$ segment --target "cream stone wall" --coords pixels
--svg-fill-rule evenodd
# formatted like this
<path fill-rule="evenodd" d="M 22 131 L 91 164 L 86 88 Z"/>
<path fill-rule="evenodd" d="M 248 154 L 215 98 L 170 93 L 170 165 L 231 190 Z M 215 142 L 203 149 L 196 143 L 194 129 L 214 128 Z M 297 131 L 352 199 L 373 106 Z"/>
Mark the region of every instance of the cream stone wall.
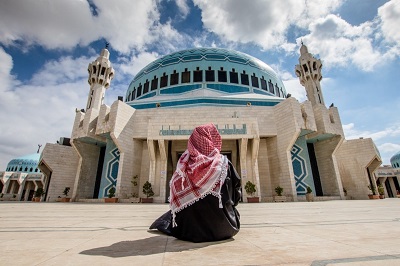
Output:
<path fill-rule="evenodd" d="M 290 151 L 293 145 L 297 139 L 301 131 L 300 126 L 303 124 L 301 114 L 301 108 L 298 102 L 294 98 L 290 98 L 274 107 L 277 130 L 276 144 L 274 144 L 275 148 L 271 147 L 270 151 L 275 152 L 270 155 L 278 157 L 272 163 L 279 164 L 279 167 L 272 168 L 273 172 L 271 172 L 272 188 L 279 186 L 283 187 L 283 195 L 287 196 L 291 200 L 297 201 L 297 195 Z M 296 110 L 299 112 L 299 116 L 293 115 L 294 111 L 292 110 Z"/>
<path fill-rule="evenodd" d="M 53 144 L 47 143 L 43 150 L 41 159 L 39 163 L 39 169 L 43 172 L 51 171 L 51 181 L 48 188 L 47 193 L 47 201 L 55 201 L 59 196 L 64 198 L 63 192 L 66 187 L 70 187 L 69 198 L 74 192 L 74 184 L 77 171 L 78 162 L 79 158 L 77 154 L 74 149 L 70 146 L 66 146 L 57 144 Z"/>
<path fill-rule="evenodd" d="M 340 175 L 336 163 L 336 159 L 333 154 L 335 150 L 340 144 L 342 140 L 342 136 L 334 136 L 334 137 L 321 141 L 314 143 L 314 147 L 317 160 L 319 173 L 324 196 L 339 196 L 343 197 L 343 191 L 341 185 Z"/>
<path fill-rule="evenodd" d="M 73 192 L 72 197 L 73 200 L 82 199 L 93 198 L 95 184 L 98 165 L 100 151 L 100 147 L 95 145 L 84 143 L 74 139 L 71 143 L 78 155 L 79 159 L 77 170 L 77 174 L 75 179 Z"/>
<path fill-rule="evenodd" d="M 382 160 L 377 155 L 372 139 L 368 138 L 369 139 L 359 139 L 343 141 L 336 153 L 337 161 L 343 187 L 347 190 L 347 197 L 351 199 L 368 199 L 368 194 L 371 194 L 367 186 L 371 184 L 368 178 L 368 169 L 369 169 L 373 186 L 377 186 L 372 174 L 379 166 Z"/>

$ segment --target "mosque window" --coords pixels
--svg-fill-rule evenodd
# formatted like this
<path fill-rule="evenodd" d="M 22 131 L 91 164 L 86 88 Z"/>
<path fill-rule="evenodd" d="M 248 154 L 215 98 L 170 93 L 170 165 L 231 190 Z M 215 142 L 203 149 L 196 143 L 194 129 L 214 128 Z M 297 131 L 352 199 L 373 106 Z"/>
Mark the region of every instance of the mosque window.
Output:
<path fill-rule="evenodd" d="M 35 172 L 38 172 L 38 169 L 36 167 Z"/>
<path fill-rule="evenodd" d="M 223 67 L 221 67 L 221 68 L 218 72 L 218 81 L 221 82 L 227 82 L 227 72 L 223 70 Z"/>
<path fill-rule="evenodd" d="M 30 169 L 30 172 L 34 171 L 33 170 L 32 166 Z"/>
<path fill-rule="evenodd" d="M 19 171 L 22 171 L 22 165 L 19 169 Z"/>
<path fill-rule="evenodd" d="M 202 73 L 203 71 L 198 68 L 200 67 L 197 67 L 197 68 L 194 72 L 193 74 L 194 82 L 202 82 L 203 80 L 203 76 L 202 78 L 203 73 Z"/>
<path fill-rule="evenodd" d="M 184 72 L 182 72 L 181 77 L 181 83 L 189 83 L 190 81 L 190 73 L 186 67 Z"/>
<path fill-rule="evenodd" d="M 105 73 L 106 68 L 104 67 L 102 67 L 101 71 L 101 75 L 104 75 Z"/>
<path fill-rule="evenodd" d="M 157 89 L 158 83 L 158 79 L 155 75 L 151 83 L 151 89 L 152 91 Z"/>
<path fill-rule="evenodd" d="M 279 98 L 280 96 L 279 88 L 277 84 L 275 84 L 275 88 L 276 94 Z"/>
<path fill-rule="evenodd" d="M 307 64 L 303 64 L 303 68 L 305 72 L 308 72 L 308 69 Z"/>
<path fill-rule="evenodd" d="M 126 100 L 127 102 L 129 100 L 131 96 L 131 92 L 130 91 Z"/>
<path fill-rule="evenodd" d="M 28 167 L 25 167 L 25 170 L 23 171 L 27 172 L 28 171 Z"/>
<path fill-rule="evenodd" d="M 160 80 L 160 88 L 166 87 L 168 84 L 168 77 L 164 71 L 163 75 Z"/>
<path fill-rule="evenodd" d="M 210 69 L 212 68 L 210 67 L 209 66 L 207 71 L 206 69 L 206 81 L 211 81 L 211 82 L 215 81 L 215 71 Z"/>
<path fill-rule="evenodd" d="M 97 66 L 93 65 L 93 74 L 96 74 L 96 67 Z"/>
<path fill-rule="evenodd" d="M 262 76 L 261 81 L 261 89 L 267 91 L 267 83 L 264 77 L 265 76 Z"/>
<path fill-rule="evenodd" d="M 175 69 L 173 74 L 171 74 L 170 85 L 174 85 L 178 84 L 179 80 L 179 74 L 175 72 L 177 71 Z"/>
<path fill-rule="evenodd" d="M 234 67 L 230 73 L 230 83 L 233 83 L 237 84 L 239 83 L 238 78 L 238 73 L 236 72 L 235 71 Z"/>
<path fill-rule="evenodd" d="M 254 72 L 253 75 L 251 77 L 252 87 L 254 87 L 259 88 L 259 84 L 258 77 L 254 75 L 256 74 Z"/>
<path fill-rule="evenodd" d="M 314 60 L 313 65 L 313 70 L 317 71 L 315 70 L 317 70 L 316 63 Z"/>
<path fill-rule="evenodd" d="M 140 82 L 139 85 L 137 89 L 137 94 L 136 98 L 140 97 L 142 93 L 142 86 Z"/>
<path fill-rule="evenodd" d="M 132 100 L 134 100 L 136 95 L 136 88 L 134 88 L 132 92 L 131 99 Z"/>
<path fill-rule="evenodd" d="M 241 84 L 245 85 L 249 85 L 249 78 L 245 71 L 243 71 L 243 73 L 241 75 Z"/>
<path fill-rule="evenodd" d="M 272 83 L 270 79 L 268 83 L 269 88 L 269 92 L 273 94 L 275 94 L 274 89 L 273 83 Z"/>
<path fill-rule="evenodd" d="M 147 78 L 146 81 L 144 84 L 143 90 L 143 94 L 146 94 L 149 90 L 149 82 Z"/>

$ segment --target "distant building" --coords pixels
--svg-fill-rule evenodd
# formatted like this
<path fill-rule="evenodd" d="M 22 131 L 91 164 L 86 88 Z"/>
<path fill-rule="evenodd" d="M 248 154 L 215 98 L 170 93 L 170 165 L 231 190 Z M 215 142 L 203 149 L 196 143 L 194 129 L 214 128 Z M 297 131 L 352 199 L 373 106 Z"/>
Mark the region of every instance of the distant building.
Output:
<path fill-rule="evenodd" d="M 185 151 L 188 139 L 195 126 L 213 122 L 218 128 L 223 139 L 222 152 L 230 159 L 242 178 L 244 185 L 248 180 L 256 184 L 257 194 L 264 202 L 273 200 L 275 187 L 280 186 L 289 201 L 304 201 L 307 187 L 311 188 L 316 200 L 345 199 L 350 197 L 356 199 L 367 199 L 370 185 L 377 186 L 373 173 L 382 163 L 372 139 L 345 140 L 338 110 L 335 106 L 326 107 L 320 82 L 322 65 L 320 60 L 313 57 L 308 51 L 306 46 L 301 45 L 299 63 L 295 68 L 295 72 L 306 91 L 308 100 L 301 103 L 288 95 L 280 78 L 267 64 L 246 54 L 226 49 L 210 48 L 197 48 L 176 52 L 158 59 L 141 70 L 129 85 L 124 101 L 121 97 L 110 106 L 103 104 L 106 89 L 110 86 L 115 73 L 109 60 L 109 50 L 103 49 L 100 56 L 90 64 L 88 81 L 90 86 L 86 108 L 77 110 L 70 141 L 71 146 L 51 144 L 45 146 L 38 166 L 47 178 L 46 200 L 53 201 L 60 197 L 65 187 L 71 187 L 72 199 L 76 201 L 100 199 L 107 196 L 113 186 L 116 190 L 116 196 L 123 200 L 133 197 L 142 197 L 142 186 L 148 180 L 153 186 L 155 202 L 167 202 L 169 194 L 169 181 L 175 169 L 178 158 Z M 243 189 L 243 200 L 246 201 L 246 194 Z"/>
<path fill-rule="evenodd" d="M 378 168 L 374 173 L 375 178 L 378 186 L 381 185 L 384 187 L 384 193 L 385 197 L 400 197 L 400 151 L 391 157 L 390 161 L 391 165 L 384 165 Z"/>
<path fill-rule="evenodd" d="M 46 181 L 46 176 L 39 170 L 38 165 L 40 153 L 33 154 L 27 155 L 13 159 L 9 162 L 5 170 L 6 171 L 0 171 L 0 187 L 1 197 L 0 199 L 5 200 L 28 201 L 32 200 L 34 193 L 39 187 L 44 188 Z"/>

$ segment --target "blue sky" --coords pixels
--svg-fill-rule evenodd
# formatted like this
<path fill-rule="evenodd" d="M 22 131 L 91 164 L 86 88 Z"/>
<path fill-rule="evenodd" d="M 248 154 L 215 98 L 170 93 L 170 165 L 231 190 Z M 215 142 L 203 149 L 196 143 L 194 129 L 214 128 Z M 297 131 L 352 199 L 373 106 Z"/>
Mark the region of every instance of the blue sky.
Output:
<path fill-rule="evenodd" d="M 312 53 L 323 61 L 323 73 L 322 88 L 326 104 L 334 103 L 339 110 L 347 139 L 372 137 L 380 152 L 384 164 L 389 164 L 390 157 L 400 150 L 400 98 L 399 94 L 400 44 L 400 0 L 333 0 L 329 1 L 311 0 L 254 0 L 250 1 L 232 0 L 175 0 L 114 1 L 100 0 L 81 1 L 43 0 L 30 1 L 18 0 L 1 0 L 0 8 L 0 169 L 4 169 L 11 159 L 37 151 L 37 144 L 54 143 L 61 137 L 70 137 L 76 108 L 81 109 L 85 106 L 89 89 L 87 82 L 87 65 L 96 58 L 106 42 L 110 43 L 111 60 L 116 74 L 111 86 L 107 91 L 105 102 L 109 105 L 120 95 L 124 96 L 130 82 L 138 71 L 153 60 L 174 51 L 195 47 L 223 47 L 245 52 L 266 62 L 281 76 L 287 91 L 301 102 L 306 100 L 305 91 L 294 74 L 294 67 L 298 62 L 300 42 L 304 42 Z"/>

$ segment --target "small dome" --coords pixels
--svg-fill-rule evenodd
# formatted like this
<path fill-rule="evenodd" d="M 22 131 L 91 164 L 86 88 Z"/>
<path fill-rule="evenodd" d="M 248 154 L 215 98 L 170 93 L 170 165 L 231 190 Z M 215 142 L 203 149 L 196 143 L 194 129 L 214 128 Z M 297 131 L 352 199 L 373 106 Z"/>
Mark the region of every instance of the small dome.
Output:
<path fill-rule="evenodd" d="M 400 168 L 400 152 L 397 152 L 396 154 L 391 157 L 390 162 L 393 168 Z"/>
<path fill-rule="evenodd" d="M 126 102 L 137 109 L 141 103 L 160 100 L 162 107 L 168 107 L 190 105 L 214 105 L 232 106 L 245 105 L 250 101 L 237 99 L 256 99 L 254 104 L 265 105 L 273 105 L 283 100 L 287 94 L 284 85 L 275 71 L 265 63 L 255 57 L 236 51 L 219 48 L 194 48 L 173 53 L 162 57 L 154 61 L 139 71 L 130 84 L 125 96 Z M 152 109 L 157 106 L 152 104 Z"/>
<path fill-rule="evenodd" d="M 5 171 L 16 172 L 35 173 L 40 172 L 38 168 L 39 158 L 40 160 L 40 156 L 39 152 L 34 154 L 27 155 L 14 159 L 13 159 L 9 162 Z"/>

